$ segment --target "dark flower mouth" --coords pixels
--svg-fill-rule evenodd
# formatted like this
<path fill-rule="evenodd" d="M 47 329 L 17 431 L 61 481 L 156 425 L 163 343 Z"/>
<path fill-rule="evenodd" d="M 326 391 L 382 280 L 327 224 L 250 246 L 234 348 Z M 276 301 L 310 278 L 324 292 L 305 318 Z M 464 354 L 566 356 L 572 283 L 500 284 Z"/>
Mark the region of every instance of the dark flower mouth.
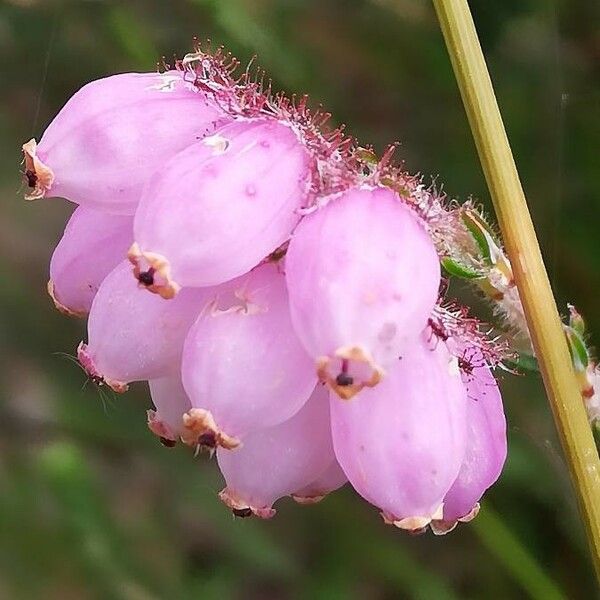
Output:
<path fill-rule="evenodd" d="M 354 378 L 346 373 L 342 372 L 337 375 L 336 380 L 337 385 L 342 387 L 346 387 L 352 385 L 354 382 Z"/>
<path fill-rule="evenodd" d="M 355 378 L 348 374 L 349 367 L 349 363 L 348 359 L 343 359 L 341 363 L 341 372 L 337 375 L 335 380 L 337 385 L 341 387 L 347 387 L 353 385 Z"/>
<path fill-rule="evenodd" d="M 184 443 L 199 450 L 208 450 L 212 451 L 219 446 L 228 449 L 233 449 L 241 445 L 240 440 L 234 437 L 228 435 L 219 428 L 212 415 L 209 411 L 203 409 L 193 408 L 183 415 L 183 431 L 181 437 Z"/>
<path fill-rule="evenodd" d="M 36 200 L 44 197 L 51 188 L 54 181 L 54 172 L 46 165 L 45 165 L 37 155 L 37 145 L 35 139 L 31 139 L 30 141 L 23 145 L 23 149 L 25 166 L 25 170 L 23 174 L 30 190 L 25 196 L 25 200 Z"/>
<path fill-rule="evenodd" d="M 171 279 L 171 270 L 169 261 L 162 255 L 152 252 L 146 252 L 142 251 L 137 243 L 133 243 L 128 252 L 128 258 L 133 266 L 133 274 L 139 284 L 143 286 L 149 291 L 157 294 L 165 299 L 172 299 L 178 292 L 180 287 L 176 282 Z"/>
<path fill-rule="evenodd" d="M 368 353 L 360 346 L 349 346 L 338 349 L 333 356 L 323 356 L 317 359 L 317 375 L 321 381 L 325 383 L 341 398 L 345 400 L 351 399 L 365 387 L 373 387 L 378 384 L 384 372 L 372 359 Z"/>
<path fill-rule="evenodd" d="M 245 508 L 232 508 L 232 514 L 236 517 L 243 518 L 247 518 L 252 516 L 253 512 L 251 508 L 247 507 Z"/>
<path fill-rule="evenodd" d="M 155 269 L 151 267 L 146 271 L 140 272 L 137 278 L 140 283 L 146 286 L 154 285 L 154 277 Z"/>
<path fill-rule="evenodd" d="M 28 168 L 25 172 L 25 176 L 27 180 L 28 187 L 33 188 L 37 187 L 36 186 L 38 181 L 38 177 L 34 171 Z"/>
<path fill-rule="evenodd" d="M 214 449 L 217 445 L 217 441 L 215 433 L 211 432 L 207 432 L 200 435 L 197 440 L 198 445 L 204 448 L 210 449 Z"/>

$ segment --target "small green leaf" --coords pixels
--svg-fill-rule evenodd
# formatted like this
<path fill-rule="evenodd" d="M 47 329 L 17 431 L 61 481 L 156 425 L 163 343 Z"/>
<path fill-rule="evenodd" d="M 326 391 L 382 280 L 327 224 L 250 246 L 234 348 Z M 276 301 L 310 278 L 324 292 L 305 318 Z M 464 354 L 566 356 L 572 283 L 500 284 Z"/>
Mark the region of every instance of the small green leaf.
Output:
<path fill-rule="evenodd" d="M 451 257 L 443 257 L 441 260 L 441 265 L 449 275 L 463 279 L 480 279 L 484 277 L 484 274 L 470 267 L 460 263 Z"/>
<path fill-rule="evenodd" d="M 564 325 L 565 334 L 567 339 L 572 359 L 573 365 L 576 371 L 584 371 L 587 367 L 589 363 L 589 354 L 584 341 L 578 332 L 570 326 Z"/>
<path fill-rule="evenodd" d="M 498 254 L 499 247 L 494 237 L 493 233 L 483 219 L 474 211 L 466 210 L 462 211 L 463 222 L 472 236 L 487 264 L 491 265 L 495 263 L 494 256 Z"/>

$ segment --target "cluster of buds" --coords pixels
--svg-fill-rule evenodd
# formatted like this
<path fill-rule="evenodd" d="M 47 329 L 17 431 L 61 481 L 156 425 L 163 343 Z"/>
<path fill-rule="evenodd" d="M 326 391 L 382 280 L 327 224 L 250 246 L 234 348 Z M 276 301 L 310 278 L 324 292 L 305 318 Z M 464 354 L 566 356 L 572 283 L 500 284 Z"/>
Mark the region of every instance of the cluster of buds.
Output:
<path fill-rule="evenodd" d="M 448 302 L 440 262 L 451 271 L 450 250 L 466 243 L 465 212 L 391 163 L 392 148 L 380 159 L 337 129 L 326 128 L 327 114 L 310 112 L 305 100 L 275 95 L 257 78 L 235 75 L 236 61 L 220 51 L 210 54 L 199 49 L 163 72 L 116 75 L 87 84 L 66 103 L 37 144 L 33 139 L 23 146 L 28 199 L 61 196 L 78 204 L 52 257 L 48 289 L 58 309 L 69 315 L 88 316 L 88 338 L 76 351 L 82 367 L 95 383 L 123 393 L 133 381 L 148 381 L 154 410 L 148 411 L 148 427 L 167 447 L 179 442 L 215 453 L 226 484 L 219 497 L 239 516 L 271 517 L 277 500 L 288 495 L 302 503 L 314 502 L 348 482 L 363 498 L 380 509 L 385 521 L 407 531 L 445 533 L 476 515 L 481 496 L 499 476 L 506 457 L 506 427 L 499 388 L 492 373 L 506 351 L 466 309 Z"/>
<path fill-rule="evenodd" d="M 503 329 L 510 334 L 511 342 L 517 361 L 511 361 L 519 370 L 537 370 L 537 363 L 532 346 L 523 308 L 514 279 L 512 267 L 498 237 L 480 213 L 468 203 L 460 207 L 461 219 L 471 237 L 452 238 L 456 243 L 448 246 L 441 262 L 447 274 L 473 283 L 491 303 L 496 313 L 500 318 Z M 600 450 L 600 369 L 587 342 L 584 319 L 573 305 L 568 305 L 569 314 L 563 325 L 580 391 L 597 444 Z"/>

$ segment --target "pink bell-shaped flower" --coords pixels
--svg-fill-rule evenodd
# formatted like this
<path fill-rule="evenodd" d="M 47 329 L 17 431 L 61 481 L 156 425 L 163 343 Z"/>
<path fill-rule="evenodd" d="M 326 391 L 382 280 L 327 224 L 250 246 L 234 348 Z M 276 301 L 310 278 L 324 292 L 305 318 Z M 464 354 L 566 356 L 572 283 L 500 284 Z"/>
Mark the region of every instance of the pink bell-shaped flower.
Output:
<path fill-rule="evenodd" d="M 324 207 L 304 219 L 294 233 L 286 256 L 286 266 L 292 321 L 300 339 L 317 364 L 318 374 L 342 398 L 350 398 L 365 386 L 372 387 L 380 381 L 385 372 L 411 345 L 426 325 L 428 317 L 437 299 L 440 280 L 440 266 L 432 240 L 414 212 L 403 203 L 394 191 L 384 187 L 368 188 L 352 189 L 332 198 Z"/>
<path fill-rule="evenodd" d="M 176 374 L 170 376 L 149 380 L 149 385 L 151 397 L 156 410 L 147 410 L 148 427 L 160 440 L 163 445 L 170 447 L 176 444 L 183 431 L 183 416 L 191 407 L 189 399 L 183 387 L 180 375 Z"/>
<path fill-rule="evenodd" d="M 125 257 L 133 236 L 133 217 L 113 215 L 79 206 L 73 213 L 67 224 L 63 235 L 53 253 L 50 264 L 50 279 L 48 283 L 48 291 L 59 311 L 72 316 L 85 316 L 89 311 L 96 292 L 104 279 Z"/>
<path fill-rule="evenodd" d="M 129 254 L 139 280 L 151 290 L 168 299 L 176 294 L 179 288 L 214 285 L 230 280 L 247 272 L 286 241 L 299 219 L 298 211 L 306 202 L 312 174 L 312 161 L 301 141 L 290 127 L 273 119 L 256 119 L 230 124 L 179 153 L 156 174 L 146 188 L 135 217 L 134 230 L 135 243 Z"/>
<path fill-rule="evenodd" d="M 386 377 L 376 388 L 366 389 L 349 402 L 342 402 L 332 393 L 331 398 L 332 433 L 336 457 L 349 480 L 358 493 L 368 501 L 381 509 L 384 520 L 402 529 L 420 531 L 434 519 L 442 518 L 443 500 L 456 478 L 464 457 L 466 438 L 466 393 L 460 377 L 457 361 L 450 353 L 442 341 L 429 342 L 423 333 L 389 371 Z"/>
<path fill-rule="evenodd" d="M 484 361 L 480 352 L 471 347 L 464 351 L 469 354 L 468 361 L 473 366 L 460 374 L 467 391 L 467 437 L 465 455 L 458 476 L 444 499 L 443 519 L 432 521 L 431 527 L 435 534 L 444 534 L 452 530 L 459 521 L 468 522 L 477 515 L 479 508 L 479 501 L 484 493 L 500 476 L 507 454 L 506 424 L 500 391 L 491 371 Z"/>
<path fill-rule="evenodd" d="M 36 199 L 48 196 L 61 196 L 79 204 L 117 214 L 133 214 L 144 185 L 154 172 L 162 168 L 169 158 L 231 119 L 223 111 L 183 78 L 183 74 L 176 70 L 163 73 L 127 73 L 96 80 L 84 86 L 70 99 L 47 128 L 38 144 L 33 138 L 23 146 L 25 158 L 25 175 L 29 189 L 26 199 Z"/>
<path fill-rule="evenodd" d="M 327 495 L 343 486 L 348 480 L 335 457 L 327 469 L 315 480 L 300 490 L 297 490 L 292 496 L 294 500 L 300 504 L 313 504 L 321 501 Z"/>
<path fill-rule="evenodd" d="M 269 518 L 275 514 L 272 504 L 283 496 L 288 496 L 317 480 L 331 464 L 333 453 L 329 420 L 328 392 L 324 385 L 318 384 L 305 405 L 290 419 L 275 426 L 254 431 L 247 435 L 242 446 L 234 450 L 219 448 L 217 454 L 220 469 L 228 485 L 220 494 L 221 499 L 238 516 L 249 516 L 253 514 L 262 518 Z"/>
<path fill-rule="evenodd" d="M 117 392 L 126 391 L 128 382 L 153 379 L 176 373 L 179 368 L 184 339 L 189 328 L 202 309 L 215 295 L 215 288 L 192 289 L 186 290 L 173 302 L 168 302 L 139 288 L 132 276 L 130 264 L 125 260 L 112 271 L 103 282 L 92 304 L 88 322 L 88 344 L 81 343 L 78 349 L 78 359 L 92 380 L 107 385 Z"/>
<path fill-rule="evenodd" d="M 317 382 L 312 362 L 295 335 L 290 319 L 285 277 L 276 264 L 266 263 L 229 286 L 234 290 L 235 302 L 227 298 L 223 308 L 217 302 L 203 311 L 187 335 L 182 360 L 183 383 L 194 408 L 186 415 L 185 441 L 195 446 L 199 440 L 206 446 L 220 445 L 229 448 L 237 446 L 245 434 L 256 429 L 274 426 L 292 417 L 308 399 Z"/>

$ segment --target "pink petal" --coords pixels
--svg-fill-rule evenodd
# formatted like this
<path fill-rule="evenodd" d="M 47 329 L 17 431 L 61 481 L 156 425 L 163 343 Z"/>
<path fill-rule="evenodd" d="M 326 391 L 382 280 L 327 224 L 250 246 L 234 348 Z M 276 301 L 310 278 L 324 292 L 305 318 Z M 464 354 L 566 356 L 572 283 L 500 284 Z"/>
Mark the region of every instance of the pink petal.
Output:
<path fill-rule="evenodd" d="M 487 489 L 498 479 L 506 459 L 507 451 L 506 423 L 499 389 L 490 369 L 485 364 L 478 351 L 466 349 L 477 355 L 469 357 L 469 363 L 482 365 L 474 367 L 470 373 L 463 372 L 461 376 L 467 391 L 467 439 L 465 455 L 459 474 L 445 498 L 442 521 L 432 523 L 432 529 L 437 533 L 445 533 L 454 528 L 458 521 L 468 521 L 477 513 L 479 501 Z"/>
<path fill-rule="evenodd" d="M 135 218 L 134 231 L 136 241 L 129 254 L 138 276 L 149 272 L 158 274 L 159 280 L 146 283 L 150 290 L 171 298 L 180 287 L 216 285 L 244 274 L 281 245 L 288 237 L 299 219 L 297 211 L 306 201 L 312 168 L 308 153 L 294 132 L 288 127 L 274 120 L 250 120 L 226 126 L 213 135 L 187 148 L 171 160 L 152 180 L 146 189 Z"/>
<path fill-rule="evenodd" d="M 328 494 L 338 489 L 349 481 L 334 456 L 329 466 L 318 478 L 302 489 L 296 491 L 293 495 L 293 499 L 300 504 L 312 504 L 320 501 Z"/>
<path fill-rule="evenodd" d="M 155 410 L 148 410 L 148 425 L 151 431 L 160 438 L 161 442 L 168 446 L 174 445 L 183 432 L 183 416 L 191 407 L 190 401 L 183 387 L 179 374 L 150 380 L 149 385 L 151 395 Z"/>
<path fill-rule="evenodd" d="M 365 389 L 355 399 L 345 402 L 331 394 L 332 433 L 336 457 L 351 483 L 358 493 L 371 503 L 380 508 L 386 521 L 406 530 L 420 530 L 435 518 L 441 518 L 442 502 L 457 476 L 464 456 L 466 437 L 466 394 L 460 378 L 456 359 L 450 355 L 443 342 L 428 343 L 422 334 L 389 371 L 387 376 L 375 389 Z"/>
<path fill-rule="evenodd" d="M 133 217 L 108 214 L 79 206 L 73 213 L 66 226 L 64 233 L 53 254 L 50 264 L 50 278 L 48 290 L 58 309 L 70 315 L 83 316 L 89 312 L 94 297 L 103 280 L 125 257 L 133 236 Z"/>
<path fill-rule="evenodd" d="M 275 514 L 272 504 L 280 498 L 290 495 L 319 478 L 330 464 L 333 454 L 329 421 L 329 409 L 326 389 L 319 383 L 308 401 L 292 418 L 278 425 L 253 432 L 245 438 L 243 446 L 234 450 L 219 448 L 217 454 L 219 465 L 228 486 L 220 493 L 221 499 L 239 516 L 256 515 L 267 519 Z"/>
<path fill-rule="evenodd" d="M 162 168 L 165 162 L 178 152 L 229 120 L 225 113 L 185 80 L 180 72 L 172 71 L 165 73 L 126 73 L 94 81 L 81 88 L 67 103 L 48 127 L 38 144 L 33 140 L 24 145 L 26 175 L 30 189 L 28 200 L 47 196 L 61 196 L 79 204 L 117 214 L 133 214 L 145 183 L 155 171 Z"/>
<path fill-rule="evenodd" d="M 200 312 L 217 294 L 214 288 L 194 289 L 186 290 L 172 302 L 166 301 L 139 288 L 131 275 L 131 265 L 125 260 L 109 274 L 100 287 L 91 307 L 88 324 L 88 343 L 79 345 L 78 358 L 90 377 L 96 382 L 105 384 L 120 392 L 125 390 L 130 381 L 154 379 L 177 373 L 180 363 L 184 339 L 191 325 Z"/>
<path fill-rule="evenodd" d="M 304 219 L 295 231 L 287 253 L 286 268 L 292 318 L 298 336 L 317 364 L 319 374 L 342 398 L 350 398 L 364 387 L 376 385 L 401 354 L 411 345 L 425 325 L 437 298 L 440 279 L 439 261 L 432 241 L 414 213 L 388 188 L 362 188 L 350 190 L 331 200 L 325 207 Z"/>
<path fill-rule="evenodd" d="M 236 302 L 222 307 L 215 305 L 201 314 L 187 336 L 182 361 L 183 382 L 191 400 L 193 408 L 186 419 L 188 429 L 185 440 L 194 445 L 201 439 L 230 447 L 236 446 L 248 432 L 278 424 L 292 417 L 308 399 L 316 383 L 312 362 L 296 337 L 290 319 L 285 278 L 276 264 L 265 264 L 238 280 L 235 286 Z"/>

